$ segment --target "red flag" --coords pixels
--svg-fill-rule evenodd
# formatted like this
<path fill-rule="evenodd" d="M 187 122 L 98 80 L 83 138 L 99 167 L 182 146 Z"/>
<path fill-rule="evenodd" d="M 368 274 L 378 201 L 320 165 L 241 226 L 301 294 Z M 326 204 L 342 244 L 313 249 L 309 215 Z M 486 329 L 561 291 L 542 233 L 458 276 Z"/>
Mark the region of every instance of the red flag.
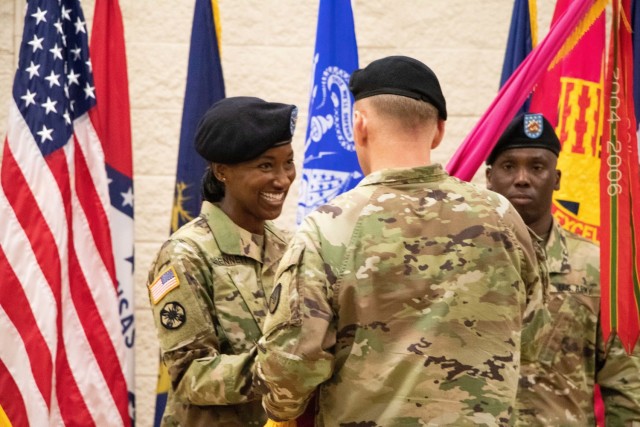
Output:
<path fill-rule="evenodd" d="M 481 163 L 485 160 L 501 134 L 529 95 L 533 87 L 546 72 L 550 64 L 554 64 L 558 57 L 566 55 L 575 46 L 569 42 L 578 34 L 583 33 L 583 26 L 595 16 L 600 16 L 608 0 L 577 0 L 571 2 L 567 9 L 558 20 L 546 36 L 525 59 L 502 87 L 494 100 L 454 154 L 446 167 L 450 174 L 464 180 L 470 180 L 476 172 Z"/>
<path fill-rule="evenodd" d="M 638 273 L 640 269 L 638 225 L 640 221 L 640 180 L 636 128 L 633 100 L 633 52 L 630 19 L 630 0 L 618 0 L 613 2 L 612 24 L 609 58 L 605 91 L 607 98 L 600 175 L 601 215 L 601 276 L 602 298 L 601 321 L 605 339 L 613 332 L 617 333 L 627 352 L 631 353 L 640 334 L 638 307 L 639 294 Z"/>
<path fill-rule="evenodd" d="M 538 84 L 532 97 L 530 111 L 542 113 L 552 123 L 563 146 L 558 161 L 558 169 L 562 170 L 562 184 L 559 190 L 554 192 L 552 208 L 554 216 L 564 228 L 598 242 L 599 220 L 599 195 L 598 186 L 592 184 L 598 180 L 600 165 L 600 142 L 603 129 L 603 103 L 605 28 L 604 4 L 581 22 L 580 27 L 565 43 L 570 52 L 562 52 Z M 572 0 L 558 0 L 551 25 L 552 28 L 569 7 Z"/>
<path fill-rule="evenodd" d="M 14 82 L 0 175 L 0 275 L 0 405 L 11 423 L 16 426 L 77 425 L 121 426 L 130 423 L 127 407 L 127 389 L 123 370 L 124 348 L 118 311 L 114 264 L 108 218 L 109 200 L 102 147 L 87 112 L 95 105 L 95 91 L 88 52 L 86 24 L 78 0 L 38 0 L 27 3 L 19 62 Z"/>
<path fill-rule="evenodd" d="M 97 105 L 88 112 L 101 142 L 104 152 L 111 205 L 108 212 L 110 221 L 113 250 L 118 288 L 118 304 L 122 334 L 125 345 L 124 369 L 127 383 L 130 415 L 133 421 L 135 412 L 135 397 L 134 344 L 135 338 L 133 261 L 134 248 L 133 193 L 133 176 L 130 111 L 127 69 L 123 22 L 118 0 L 96 0 L 91 35 L 90 47 Z"/>

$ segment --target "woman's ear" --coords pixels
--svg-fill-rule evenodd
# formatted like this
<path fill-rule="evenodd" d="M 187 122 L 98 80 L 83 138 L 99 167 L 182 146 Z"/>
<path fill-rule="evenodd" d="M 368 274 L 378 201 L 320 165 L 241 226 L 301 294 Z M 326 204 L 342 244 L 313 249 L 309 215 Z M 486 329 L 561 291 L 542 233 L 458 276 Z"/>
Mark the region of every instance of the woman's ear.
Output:
<path fill-rule="evenodd" d="M 216 178 L 218 180 L 222 182 L 226 182 L 226 176 L 227 168 L 225 164 L 215 163 L 211 163 L 210 167 L 213 174 Z"/>

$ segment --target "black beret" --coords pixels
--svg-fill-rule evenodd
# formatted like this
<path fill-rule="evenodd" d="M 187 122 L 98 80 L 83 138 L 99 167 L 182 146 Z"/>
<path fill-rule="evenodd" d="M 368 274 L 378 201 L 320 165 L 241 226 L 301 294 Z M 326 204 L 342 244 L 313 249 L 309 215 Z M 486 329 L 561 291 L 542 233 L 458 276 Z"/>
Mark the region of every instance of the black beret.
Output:
<path fill-rule="evenodd" d="M 253 159 L 257 157 L 270 148 L 290 143 L 295 129 L 298 108 L 294 105 L 268 102 L 254 97 L 228 97 L 217 102 L 205 113 L 198 126 L 195 137 L 195 149 L 202 157 L 211 162 L 229 164 L 234 164 Z"/>
<path fill-rule="evenodd" d="M 349 87 L 356 100 L 376 95 L 387 94 L 399 95 L 427 102 L 435 106 L 439 113 L 439 117 L 445 121 L 447 117 L 446 103 L 438 80 L 434 72 L 423 63 L 413 58 L 402 56 L 390 56 L 372 62 L 365 68 L 354 71 L 351 76 Z"/>
<path fill-rule="evenodd" d="M 485 164 L 492 164 L 501 152 L 506 150 L 516 148 L 539 148 L 548 149 L 558 156 L 561 149 L 561 144 L 551 124 L 542 114 L 535 113 L 519 114 L 515 119 L 513 119 L 501 136 L 487 159 Z"/>

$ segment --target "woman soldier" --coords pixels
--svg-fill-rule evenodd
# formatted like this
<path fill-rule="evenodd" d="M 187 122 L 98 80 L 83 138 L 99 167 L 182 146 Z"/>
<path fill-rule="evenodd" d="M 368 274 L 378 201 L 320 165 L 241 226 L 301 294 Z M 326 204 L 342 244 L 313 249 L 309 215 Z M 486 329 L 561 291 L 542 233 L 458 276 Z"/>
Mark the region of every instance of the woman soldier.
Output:
<path fill-rule="evenodd" d="M 196 151 L 210 163 L 202 180 L 202 208 L 199 216 L 176 231 L 162 246 L 150 270 L 147 285 L 164 363 L 168 366 L 171 384 L 162 424 L 166 426 L 263 426 L 267 420 L 252 379 L 256 345 L 267 310 L 266 296 L 271 294 L 275 270 L 286 246 L 286 237 L 271 221 L 280 215 L 289 188 L 296 175 L 291 144 L 298 109 L 293 105 L 274 103 L 251 97 L 234 97 L 221 100 L 209 109 L 199 124 L 195 140 Z"/>

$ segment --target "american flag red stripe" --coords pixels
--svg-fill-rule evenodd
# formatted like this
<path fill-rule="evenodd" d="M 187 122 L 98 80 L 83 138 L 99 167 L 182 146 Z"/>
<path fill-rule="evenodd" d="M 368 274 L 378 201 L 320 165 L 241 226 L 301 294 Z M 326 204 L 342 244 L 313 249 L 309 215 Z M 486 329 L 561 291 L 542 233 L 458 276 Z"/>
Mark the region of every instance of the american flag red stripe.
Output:
<path fill-rule="evenodd" d="M 78 425 L 119 426 L 131 424 L 124 368 L 125 348 L 120 321 L 108 212 L 110 202 L 102 145 L 87 114 L 95 105 L 84 18 L 77 0 L 30 0 L 27 5 L 23 38 L 10 107 L 8 133 L 4 143 L 0 180 L 0 275 L 3 279 L 0 295 L 0 405 L 14 426 Z"/>
<path fill-rule="evenodd" d="M 3 408 L 8 409 L 12 412 L 13 416 L 12 421 L 15 426 L 28 425 L 28 419 L 24 402 L 21 397 L 19 388 L 1 358 L 0 361 L 0 387 L 5 394 L 15 396 L 17 397 L 11 401 L 11 408 Z M 4 322 L 6 319 L 0 307 L 0 321 Z M 4 328 L 0 326 L 0 331 L 3 331 Z"/>

